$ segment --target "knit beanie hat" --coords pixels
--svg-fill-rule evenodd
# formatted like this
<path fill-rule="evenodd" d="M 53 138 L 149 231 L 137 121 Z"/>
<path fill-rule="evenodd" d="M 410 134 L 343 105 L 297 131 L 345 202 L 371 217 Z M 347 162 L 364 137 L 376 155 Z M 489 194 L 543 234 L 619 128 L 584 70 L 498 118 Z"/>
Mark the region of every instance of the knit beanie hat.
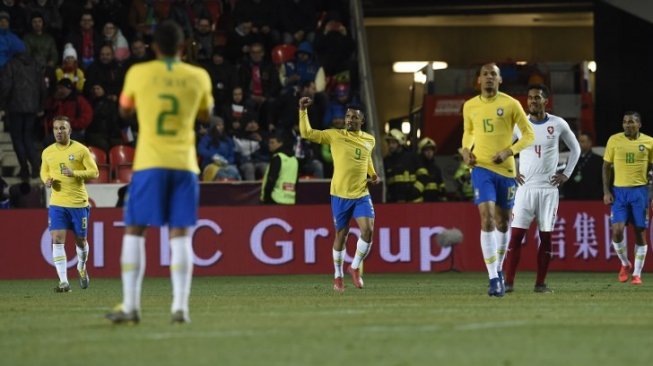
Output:
<path fill-rule="evenodd" d="M 65 58 L 68 57 L 72 57 L 77 60 L 77 53 L 75 49 L 71 43 L 66 43 L 64 47 L 63 56 L 63 60 L 67 59 Z"/>

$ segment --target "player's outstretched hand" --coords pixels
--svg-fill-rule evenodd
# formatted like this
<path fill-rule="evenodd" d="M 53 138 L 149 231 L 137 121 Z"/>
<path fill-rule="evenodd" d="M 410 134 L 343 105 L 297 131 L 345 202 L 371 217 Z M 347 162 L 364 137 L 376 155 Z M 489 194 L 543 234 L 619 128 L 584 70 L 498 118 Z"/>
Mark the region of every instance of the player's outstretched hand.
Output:
<path fill-rule="evenodd" d="M 312 105 L 313 102 L 311 98 L 307 97 L 303 97 L 299 99 L 299 106 L 300 110 L 304 110 L 308 107 Z"/>

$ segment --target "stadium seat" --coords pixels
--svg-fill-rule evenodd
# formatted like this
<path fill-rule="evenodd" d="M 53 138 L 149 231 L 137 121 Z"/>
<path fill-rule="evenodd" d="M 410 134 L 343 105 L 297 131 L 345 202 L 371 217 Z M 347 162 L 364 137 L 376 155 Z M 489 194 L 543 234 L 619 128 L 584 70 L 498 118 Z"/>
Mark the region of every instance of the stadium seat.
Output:
<path fill-rule="evenodd" d="M 131 164 L 129 165 L 119 165 L 118 167 L 118 171 L 114 183 L 130 183 L 132 178 L 133 172 Z"/>
<path fill-rule="evenodd" d="M 296 46 L 289 44 L 283 44 L 275 46 L 272 50 L 271 56 L 273 62 L 277 67 L 288 61 L 294 59 L 296 50 Z"/>
<path fill-rule="evenodd" d="M 88 183 L 92 184 L 99 183 L 109 183 L 110 179 L 110 167 L 107 161 L 107 155 L 105 151 L 97 147 L 93 146 L 87 146 L 90 152 L 92 157 L 95 161 L 98 167 L 99 173 L 98 178 L 86 181 Z"/>
<path fill-rule="evenodd" d="M 120 167 L 125 166 L 131 168 L 134 158 L 134 148 L 130 146 L 124 145 L 118 145 L 111 148 L 109 155 L 111 170 L 115 179 L 118 179 Z M 131 177 L 131 173 L 129 176 Z"/>

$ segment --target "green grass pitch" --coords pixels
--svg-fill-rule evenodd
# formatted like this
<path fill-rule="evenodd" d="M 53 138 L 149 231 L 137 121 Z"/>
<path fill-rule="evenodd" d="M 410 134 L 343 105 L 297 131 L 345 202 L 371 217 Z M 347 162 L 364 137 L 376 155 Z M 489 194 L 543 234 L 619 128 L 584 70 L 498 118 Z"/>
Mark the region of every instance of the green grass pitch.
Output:
<path fill-rule="evenodd" d="M 330 275 L 223 277 L 198 277 L 194 279 L 191 301 L 191 325 L 169 325 L 170 283 L 168 278 L 146 278 L 143 287 L 142 322 L 136 326 L 112 326 L 103 317 L 120 299 L 121 284 L 117 279 L 92 279 L 90 289 L 80 290 L 75 282 L 72 293 L 56 294 L 52 290 L 57 280 L 0 281 L 0 365 L 86 365 L 266 365 L 563 365 L 649 365 L 653 354 L 653 289 L 644 275 L 642 286 L 617 283 L 615 273 L 551 273 L 548 280 L 555 294 L 532 293 L 534 273 L 519 273 L 515 292 L 501 299 L 486 296 L 487 277 L 480 273 L 433 273 L 428 274 L 366 274 L 366 289 L 356 290 L 348 281 L 345 294 L 333 294 Z"/>

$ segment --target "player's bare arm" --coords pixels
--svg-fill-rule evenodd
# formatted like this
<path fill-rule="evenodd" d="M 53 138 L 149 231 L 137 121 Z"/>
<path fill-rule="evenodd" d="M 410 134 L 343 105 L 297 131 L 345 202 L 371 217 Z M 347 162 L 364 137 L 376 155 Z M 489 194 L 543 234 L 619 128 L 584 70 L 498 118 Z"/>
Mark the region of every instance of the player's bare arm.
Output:
<path fill-rule="evenodd" d="M 609 205 L 614 202 L 614 198 L 612 194 L 610 185 L 612 181 L 613 169 L 613 164 L 608 162 L 604 161 L 602 170 L 603 188 L 604 195 L 603 198 L 604 204 Z"/>

